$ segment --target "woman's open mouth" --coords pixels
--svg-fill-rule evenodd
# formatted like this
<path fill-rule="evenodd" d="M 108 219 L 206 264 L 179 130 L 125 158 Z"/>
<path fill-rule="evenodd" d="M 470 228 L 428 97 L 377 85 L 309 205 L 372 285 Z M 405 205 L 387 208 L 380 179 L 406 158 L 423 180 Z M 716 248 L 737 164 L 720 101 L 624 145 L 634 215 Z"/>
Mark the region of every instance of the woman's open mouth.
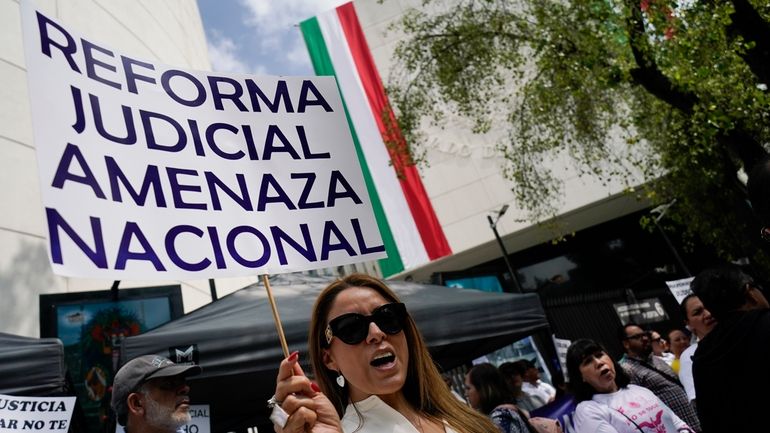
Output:
<path fill-rule="evenodd" d="M 369 364 L 375 367 L 382 367 L 394 363 L 396 358 L 393 352 L 387 351 L 389 352 L 384 352 L 377 355 L 372 360 Z"/>

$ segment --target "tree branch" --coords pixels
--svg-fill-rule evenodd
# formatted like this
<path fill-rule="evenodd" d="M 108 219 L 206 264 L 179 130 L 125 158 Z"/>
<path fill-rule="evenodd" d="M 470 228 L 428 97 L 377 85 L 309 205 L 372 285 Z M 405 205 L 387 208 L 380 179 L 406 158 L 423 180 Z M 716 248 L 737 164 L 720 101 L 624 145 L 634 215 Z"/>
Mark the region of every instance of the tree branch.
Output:
<path fill-rule="evenodd" d="M 651 94 L 661 100 L 689 115 L 693 114 L 693 108 L 700 99 L 692 93 L 683 91 L 673 84 L 669 78 L 664 75 L 652 58 L 645 53 L 650 52 L 649 43 L 644 28 L 644 22 L 641 10 L 634 0 L 630 0 L 631 13 L 627 22 L 630 37 L 629 42 L 638 67 L 631 70 L 630 72 L 634 82 L 642 86 Z M 717 137 L 718 141 L 742 162 L 748 171 L 762 156 L 768 154 L 759 142 L 750 134 L 743 129 L 739 127 L 728 131 L 720 131 Z M 743 2 L 747 0 L 733 0 L 737 2 Z"/>
<path fill-rule="evenodd" d="M 676 87 L 660 70 L 654 60 L 646 54 L 650 52 L 649 43 L 644 28 L 644 22 L 641 9 L 636 1 L 632 0 L 628 3 L 631 12 L 627 21 L 629 36 L 629 42 L 637 67 L 632 69 L 630 73 L 635 83 L 640 85 L 652 95 L 687 114 L 691 114 L 698 98 L 690 92 L 685 92 Z"/>

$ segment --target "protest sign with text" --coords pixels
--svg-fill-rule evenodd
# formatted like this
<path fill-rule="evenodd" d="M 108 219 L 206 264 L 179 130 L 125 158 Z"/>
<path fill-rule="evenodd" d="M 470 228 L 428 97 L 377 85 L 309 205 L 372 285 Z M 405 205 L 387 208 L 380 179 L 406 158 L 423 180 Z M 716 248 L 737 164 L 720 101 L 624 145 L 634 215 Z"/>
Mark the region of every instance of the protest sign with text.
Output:
<path fill-rule="evenodd" d="M 189 412 L 191 421 L 177 429 L 177 433 L 211 433 L 210 422 L 210 405 L 207 404 L 203 405 L 190 405 Z M 116 424 L 115 429 L 115 433 L 125 433 L 124 427 Z"/>
<path fill-rule="evenodd" d="M 191 405 L 189 411 L 192 420 L 184 426 L 177 430 L 181 433 L 211 433 L 210 422 L 210 409 L 209 405 Z"/>
<path fill-rule="evenodd" d="M 666 281 L 667 286 L 678 303 L 681 303 L 688 294 L 692 293 L 690 285 L 694 278 L 689 276 L 688 278 L 670 281 Z"/>
<path fill-rule="evenodd" d="M 566 355 L 569 347 L 572 342 L 571 340 L 558 338 L 554 335 L 552 335 L 553 340 L 557 355 L 560 365 L 565 381 L 569 381 L 567 369 Z"/>
<path fill-rule="evenodd" d="M 76 397 L 22 397 L 0 394 L 0 433 L 23 431 L 29 431 L 41 433 L 67 433 L 75 403 Z"/>
<path fill-rule="evenodd" d="M 222 277 L 298 271 L 379 259 L 385 255 L 334 77 L 267 77 L 185 70 L 122 54 L 80 34 L 36 10 L 30 1 L 22 1 L 22 20 L 35 141 L 52 266 L 58 275 L 117 279 Z"/>

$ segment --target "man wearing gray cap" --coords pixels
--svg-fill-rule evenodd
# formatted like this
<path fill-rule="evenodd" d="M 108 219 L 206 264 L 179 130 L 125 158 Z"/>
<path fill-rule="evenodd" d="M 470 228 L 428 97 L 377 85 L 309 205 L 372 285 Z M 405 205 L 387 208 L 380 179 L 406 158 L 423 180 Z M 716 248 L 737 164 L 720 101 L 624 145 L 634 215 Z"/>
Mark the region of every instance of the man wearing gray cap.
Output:
<path fill-rule="evenodd" d="M 131 360 L 121 367 L 115 376 L 113 384 L 111 405 L 116 414 L 118 423 L 124 427 L 126 433 L 175 433 L 177 429 L 190 421 L 189 408 L 189 387 L 186 382 L 186 377 L 197 375 L 202 371 L 199 365 L 179 365 L 162 356 L 146 355 Z"/>

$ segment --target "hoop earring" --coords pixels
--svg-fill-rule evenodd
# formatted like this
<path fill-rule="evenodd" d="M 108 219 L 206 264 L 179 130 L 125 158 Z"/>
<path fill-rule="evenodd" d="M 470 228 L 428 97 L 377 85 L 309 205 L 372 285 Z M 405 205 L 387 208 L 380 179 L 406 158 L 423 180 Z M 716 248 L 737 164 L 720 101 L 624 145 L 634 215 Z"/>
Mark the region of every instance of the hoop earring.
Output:
<path fill-rule="evenodd" d="M 336 379 L 336 381 L 337 385 L 341 388 L 344 388 L 345 386 L 345 378 L 340 371 L 338 371 L 338 375 Z"/>

